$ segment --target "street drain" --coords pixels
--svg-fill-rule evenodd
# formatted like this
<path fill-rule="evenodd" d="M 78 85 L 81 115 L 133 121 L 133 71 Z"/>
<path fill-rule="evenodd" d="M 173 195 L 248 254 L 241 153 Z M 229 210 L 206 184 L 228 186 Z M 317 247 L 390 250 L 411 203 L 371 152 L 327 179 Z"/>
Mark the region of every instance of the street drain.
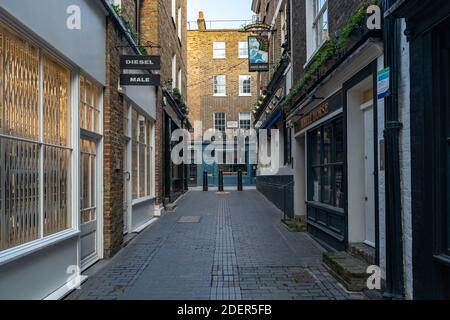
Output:
<path fill-rule="evenodd" d="M 301 271 L 293 274 L 293 279 L 294 277 L 295 282 L 300 283 L 315 283 L 316 281 L 316 279 L 312 276 L 310 272 L 306 271 Z"/>
<path fill-rule="evenodd" d="M 200 223 L 201 219 L 201 217 L 199 216 L 181 216 L 177 221 L 177 223 L 184 224 L 195 224 Z"/>

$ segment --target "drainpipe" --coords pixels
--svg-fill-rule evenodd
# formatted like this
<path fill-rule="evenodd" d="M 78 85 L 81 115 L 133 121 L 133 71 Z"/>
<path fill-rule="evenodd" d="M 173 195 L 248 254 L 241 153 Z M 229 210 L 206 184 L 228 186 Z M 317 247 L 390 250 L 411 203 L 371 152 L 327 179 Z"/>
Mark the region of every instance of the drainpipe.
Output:
<path fill-rule="evenodd" d="M 404 295 L 403 274 L 403 243 L 402 220 L 401 191 L 400 175 L 399 140 L 402 124 L 399 120 L 398 89 L 398 83 L 400 67 L 400 55 L 401 25 L 399 20 L 394 18 L 389 18 L 384 21 L 385 66 L 391 68 L 391 77 L 390 81 L 391 93 L 385 100 L 385 129 L 384 133 L 385 141 L 386 168 L 385 172 L 386 186 L 386 286 L 384 296 L 389 299 L 402 299 Z M 385 10 L 389 9 L 397 0 L 385 0 Z"/>

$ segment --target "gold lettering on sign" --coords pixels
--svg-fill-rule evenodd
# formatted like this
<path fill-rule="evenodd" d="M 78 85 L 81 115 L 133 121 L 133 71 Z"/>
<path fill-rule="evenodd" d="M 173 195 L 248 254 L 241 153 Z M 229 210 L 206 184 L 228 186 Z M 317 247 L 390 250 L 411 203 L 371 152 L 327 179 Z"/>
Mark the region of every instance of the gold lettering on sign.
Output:
<path fill-rule="evenodd" d="M 307 127 L 311 124 L 322 118 L 328 114 L 329 113 L 329 109 L 328 102 L 326 102 L 314 109 L 309 113 L 300 119 L 299 122 L 300 129 L 298 130 L 301 130 Z"/>

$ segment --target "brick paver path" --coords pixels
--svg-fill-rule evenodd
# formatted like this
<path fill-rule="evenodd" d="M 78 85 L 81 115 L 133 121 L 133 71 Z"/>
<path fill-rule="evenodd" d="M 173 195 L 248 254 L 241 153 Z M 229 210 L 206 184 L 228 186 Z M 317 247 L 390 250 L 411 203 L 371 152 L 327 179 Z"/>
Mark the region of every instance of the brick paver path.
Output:
<path fill-rule="evenodd" d="M 67 299 L 180 299 L 184 300 L 217 299 L 221 300 L 236 299 L 250 300 L 255 299 L 360 299 L 364 297 L 359 294 L 350 294 L 330 275 L 322 265 L 321 248 L 305 233 L 290 232 L 279 222 L 283 215 L 257 191 L 232 192 L 221 196 L 213 192 L 204 193 L 191 191 L 179 203 L 175 211 L 166 215 L 142 233 L 117 255 L 102 269 L 86 281 L 80 289 L 71 294 Z M 177 223 L 184 215 L 187 222 L 195 222 L 194 216 L 202 219 L 197 223 Z"/>

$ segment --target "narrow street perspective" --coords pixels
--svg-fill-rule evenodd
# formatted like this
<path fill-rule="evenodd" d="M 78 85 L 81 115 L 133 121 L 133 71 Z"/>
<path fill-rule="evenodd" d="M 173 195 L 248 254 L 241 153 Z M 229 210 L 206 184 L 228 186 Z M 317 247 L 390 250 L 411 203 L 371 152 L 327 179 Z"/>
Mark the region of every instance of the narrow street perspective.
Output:
<path fill-rule="evenodd" d="M 298 299 L 305 300 L 364 299 L 364 295 L 357 293 L 350 293 L 332 277 L 322 264 L 323 249 L 319 246 L 305 233 L 291 232 L 280 222 L 283 214 L 254 189 L 243 193 L 233 192 L 218 194 L 214 192 L 203 193 L 193 190 L 180 200 L 175 210 L 165 216 L 136 238 L 104 267 L 91 277 L 79 290 L 75 290 L 67 299 L 131 299 L 196 300 L 208 299 L 219 300 L 287 300 Z"/>
<path fill-rule="evenodd" d="M 373 304 L 375 300 L 391 303 L 407 300 L 450 300 L 450 0 L 0 0 L 0 303 L 4 300 L 54 300 L 61 304 L 115 304 L 141 304 L 179 316 L 252 316 L 270 317 L 286 309 L 299 310 L 298 304 L 313 305 L 315 313 L 325 305 Z"/>

